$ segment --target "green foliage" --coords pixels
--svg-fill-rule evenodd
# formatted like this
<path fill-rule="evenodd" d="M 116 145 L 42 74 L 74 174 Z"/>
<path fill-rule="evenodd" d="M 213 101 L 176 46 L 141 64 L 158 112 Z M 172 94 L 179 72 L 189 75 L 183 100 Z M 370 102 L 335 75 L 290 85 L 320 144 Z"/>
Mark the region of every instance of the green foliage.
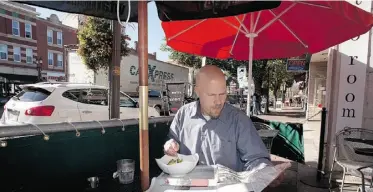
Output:
<path fill-rule="evenodd" d="M 88 17 L 86 22 L 78 32 L 79 46 L 78 50 L 78 54 L 81 56 L 84 63 L 88 68 L 96 72 L 100 69 L 106 69 L 110 66 L 113 51 L 112 47 L 113 43 L 113 33 L 110 27 L 111 25 L 111 21 L 105 19 L 93 17 Z M 130 50 L 129 50 L 127 41 L 129 38 L 128 36 L 122 35 L 121 40 L 121 56 L 127 56 Z"/>
<path fill-rule="evenodd" d="M 288 85 L 290 81 L 292 85 L 292 83 L 294 79 L 294 73 L 290 72 L 287 71 L 286 66 L 286 59 L 278 59 L 274 60 L 270 60 L 268 63 L 267 70 L 269 73 L 269 86 L 272 91 L 273 89 L 273 93 L 276 99 L 277 99 L 278 93 L 280 89 L 284 84 Z"/>

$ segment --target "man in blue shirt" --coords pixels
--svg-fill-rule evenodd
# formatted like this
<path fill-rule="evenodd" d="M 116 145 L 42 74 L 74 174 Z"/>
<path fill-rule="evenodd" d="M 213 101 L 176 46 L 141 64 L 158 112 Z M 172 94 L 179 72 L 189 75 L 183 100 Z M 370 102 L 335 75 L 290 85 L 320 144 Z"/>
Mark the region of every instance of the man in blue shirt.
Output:
<path fill-rule="evenodd" d="M 188 155 L 198 153 L 200 158 L 199 163 L 209 165 L 220 164 L 230 168 L 236 171 L 250 171 L 254 169 L 260 169 L 268 165 L 272 166 L 269 154 L 263 142 L 259 136 L 250 119 L 246 114 L 226 102 L 227 95 L 225 77 L 221 70 L 217 67 L 212 65 L 208 65 L 200 69 L 196 79 L 196 85 L 195 90 L 200 100 L 183 106 L 178 111 L 171 125 L 169 135 L 171 139 L 165 144 L 165 153 L 169 155 L 176 155 L 177 151 L 181 154 Z"/>

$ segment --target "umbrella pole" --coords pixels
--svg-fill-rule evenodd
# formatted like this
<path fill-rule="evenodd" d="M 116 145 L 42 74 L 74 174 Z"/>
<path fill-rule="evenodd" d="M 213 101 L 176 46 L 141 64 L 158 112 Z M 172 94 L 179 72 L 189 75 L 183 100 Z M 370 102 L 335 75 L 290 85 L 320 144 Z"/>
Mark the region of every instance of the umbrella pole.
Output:
<path fill-rule="evenodd" d="M 139 62 L 139 99 L 140 115 L 139 124 L 140 160 L 140 169 L 141 185 L 142 191 L 146 191 L 149 187 L 149 149 L 148 126 L 148 24 L 147 5 L 147 1 L 138 1 L 138 34 L 139 44 L 138 48 Z"/>
<path fill-rule="evenodd" d="M 249 58 L 248 75 L 248 86 L 247 103 L 247 108 L 246 110 L 247 116 L 250 116 L 251 112 L 250 110 L 251 106 L 250 104 L 252 92 L 253 92 L 252 89 L 251 85 L 252 83 L 252 73 L 253 55 L 253 51 L 254 39 L 255 35 L 250 33 L 248 36 L 249 36 Z M 253 106 L 254 108 L 254 105 Z"/>
<path fill-rule="evenodd" d="M 247 103 L 247 108 L 246 110 L 247 116 L 250 116 L 251 112 L 251 106 L 250 104 L 252 92 L 252 86 L 251 88 L 252 80 L 252 70 L 253 58 L 253 54 L 254 38 L 258 35 L 254 33 L 254 16 L 251 12 L 250 17 L 250 33 L 245 36 L 249 38 L 249 57 L 248 76 L 248 84 Z M 254 103 L 253 106 L 254 107 Z M 254 108 L 252 109 L 254 110 Z"/>

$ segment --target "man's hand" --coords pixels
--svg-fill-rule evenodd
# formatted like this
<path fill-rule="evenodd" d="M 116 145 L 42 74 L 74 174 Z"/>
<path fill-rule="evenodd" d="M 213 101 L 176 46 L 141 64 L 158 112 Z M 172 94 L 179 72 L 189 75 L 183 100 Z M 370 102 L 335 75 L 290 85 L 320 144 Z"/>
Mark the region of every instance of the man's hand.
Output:
<path fill-rule="evenodd" d="M 276 187 L 281 184 L 285 177 L 285 170 L 289 168 L 291 165 L 291 163 L 287 162 L 285 163 L 283 163 L 275 165 L 275 168 L 280 172 L 281 172 L 279 176 L 270 184 L 270 187 Z"/>
<path fill-rule="evenodd" d="M 167 141 L 164 146 L 164 151 L 166 155 L 173 156 L 177 156 L 177 152 L 179 151 L 179 145 L 175 140 L 171 139 Z"/>

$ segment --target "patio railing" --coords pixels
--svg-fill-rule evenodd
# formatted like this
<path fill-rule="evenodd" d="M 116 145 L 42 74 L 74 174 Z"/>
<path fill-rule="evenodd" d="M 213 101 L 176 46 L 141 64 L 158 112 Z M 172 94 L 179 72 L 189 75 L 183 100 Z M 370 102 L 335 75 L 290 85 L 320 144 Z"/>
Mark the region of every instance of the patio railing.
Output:
<path fill-rule="evenodd" d="M 0 181 L 1 179 L 0 191 L 4 192 L 21 190 L 22 191 L 51 191 L 63 189 L 68 190 L 84 189 L 87 185 L 87 177 L 97 176 L 104 180 L 112 180 L 112 174 L 116 169 L 116 160 L 127 158 L 136 160 L 135 178 L 139 177 L 139 134 L 138 121 L 134 119 L 132 120 L 117 120 L 94 122 L 63 123 L 43 125 L 31 125 L 0 127 L 0 138 L 9 137 L 5 140 L 7 144 L 0 148 Z M 167 140 L 167 136 L 172 117 L 163 117 L 149 120 L 149 146 L 150 150 L 149 159 L 151 177 L 158 175 L 160 171 L 154 159 L 163 156 L 163 144 Z M 18 138 L 10 138 L 16 136 Z"/>
<path fill-rule="evenodd" d="M 0 127 L 0 178 L 1 182 L 0 191 L 4 192 L 13 191 L 55 191 L 57 186 L 58 190 L 74 191 L 88 187 L 87 178 L 95 176 L 100 177 L 103 183 L 113 181 L 112 174 L 116 169 L 116 161 L 125 158 L 134 159 L 136 163 L 135 182 L 134 186 L 138 186 L 140 172 L 139 163 L 139 136 L 138 119 L 116 120 L 66 123 L 36 125 L 6 126 Z M 161 172 L 154 159 L 163 157 L 163 149 L 173 117 L 160 117 L 149 119 L 149 157 L 150 177 L 157 176 Z M 302 135 L 298 135 L 302 132 L 302 127 L 277 122 L 273 127 L 280 130 L 281 136 L 275 140 L 279 146 L 272 148 L 273 153 L 292 160 L 300 161 L 304 158 L 302 153 L 295 152 L 290 144 L 303 143 Z M 121 191 L 108 184 L 111 188 L 105 191 Z M 296 147 L 303 151 L 302 145 Z M 261 120 L 253 118 L 253 122 Z M 297 154 L 294 158 L 291 154 Z"/>

